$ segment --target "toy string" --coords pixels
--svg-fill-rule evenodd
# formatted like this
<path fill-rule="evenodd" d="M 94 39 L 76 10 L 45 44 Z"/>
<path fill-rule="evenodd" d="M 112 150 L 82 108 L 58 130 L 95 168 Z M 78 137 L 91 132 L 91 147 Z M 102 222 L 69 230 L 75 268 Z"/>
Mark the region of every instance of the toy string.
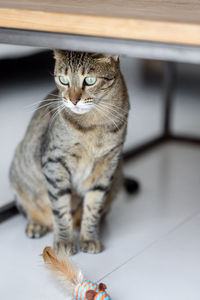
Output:
<path fill-rule="evenodd" d="M 158 243 L 160 241 L 164 239 L 165 237 L 174 232 L 180 227 L 186 223 L 190 222 L 193 218 L 199 215 L 200 215 L 200 211 L 196 212 L 195 212 L 187 218 L 179 223 L 177 226 L 170 230 L 165 234 L 148 245 L 143 249 L 137 253 L 133 255 L 123 262 L 118 266 L 111 271 L 106 274 L 101 278 L 97 281 L 95 282 L 99 283 L 100 282 L 115 272 L 120 269 L 128 263 L 135 258 L 139 256 L 154 245 Z"/>

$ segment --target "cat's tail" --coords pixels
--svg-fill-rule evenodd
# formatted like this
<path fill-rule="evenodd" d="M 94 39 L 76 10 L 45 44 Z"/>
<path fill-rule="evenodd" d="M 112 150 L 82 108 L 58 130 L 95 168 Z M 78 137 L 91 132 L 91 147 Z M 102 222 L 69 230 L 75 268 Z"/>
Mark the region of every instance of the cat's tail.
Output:
<path fill-rule="evenodd" d="M 42 254 L 45 264 L 48 269 L 52 271 L 53 275 L 58 279 L 62 281 L 62 282 L 66 288 L 70 289 L 69 293 L 70 292 L 71 292 L 78 283 L 83 280 L 83 275 L 80 269 L 79 269 L 67 258 L 65 253 L 60 252 L 58 256 L 56 254 L 54 250 L 50 247 L 46 247 L 43 251 L 43 254 Z"/>

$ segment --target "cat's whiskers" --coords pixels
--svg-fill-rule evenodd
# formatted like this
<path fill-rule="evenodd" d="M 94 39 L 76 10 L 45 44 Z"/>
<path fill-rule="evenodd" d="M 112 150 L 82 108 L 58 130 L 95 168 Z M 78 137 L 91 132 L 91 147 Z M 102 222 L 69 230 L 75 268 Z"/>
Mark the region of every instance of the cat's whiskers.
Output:
<path fill-rule="evenodd" d="M 120 111 L 120 113 L 125 114 L 129 111 L 127 109 L 123 109 L 119 107 L 118 106 L 113 104 L 106 101 L 101 101 L 101 103 L 105 104 L 116 109 Z"/>
<path fill-rule="evenodd" d="M 44 102 L 52 102 L 56 100 L 60 100 L 57 98 L 46 98 L 48 99 L 44 99 L 44 100 L 33 103 L 26 106 L 24 107 L 27 108 L 36 106 L 37 108 L 37 104 L 38 105 Z"/>
<path fill-rule="evenodd" d="M 47 106 L 44 111 L 44 116 L 43 114 L 42 118 L 46 118 L 46 116 L 53 112 L 53 111 L 57 109 L 57 105 L 55 108 L 54 105 L 55 107 L 55 102 L 54 104 L 53 102 L 51 106 Z M 50 107 L 52 106 L 52 108 Z"/>
<path fill-rule="evenodd" d="M 35 112 L 45 107 L 51 107 L 49 106 L 55 105 L 61 102 L 59 101 L 52 101 L 54 102 L 47 103 L 38 107 L 35 109 L 29 112 Z"/>
<path fill-rule="evenodd" d="M 123 119 L 126 119 L 125 112 L 123 113 L 118 111 L 117 108 L 116 106 L 116 108 L 107 104 L 108 103 L 100 102 L 97 104 L 107 108 L 115 113 Z M 126 113 L 127 115 L 127 110 Z"/>
<path fill-rule="evenodd" d="M 119 121 L 122 122 L 121 119 L 120 121 L 118 117 L 116 120 L 116 116 L 109 111 L 108 111 L 105 109 L 101 107 L 101 110 L 105 113 L 107 114 L 107 118 L 109 115 L 111 120 L 112 118 L 113 122 L 115 122 L 115 124 L 118 124 L 116 122 L 120 123 L 119 122 Z M 113 120 L 115 119 L 115 121 Z"/>
<path fill-rule="evenodd" d="M 52 116 L 49 123 L 50 129 L 53 123 L 53 120 L 54 122 L 56 118 L 65 107 L 65 104 L 63 103 L 61 104 L 57 107 L 55 107 L 57 108 L 53 110 L 56 110 Z"/>
<path fill-rule="evenodd" d="M 112 103 L 105 102 L 101 100 L 102 101 L 97 104 L 100 105 L 104 105 L 102 106 L 110 110 L 111 111 L 113 111 L 116 115 L 117 113 L 118 118 L 122 120 L 126 120 L 127 111 L 127 110 L 122 109 L 115 105 L 110 104 Z M 96 99 L 100 100 L 100 98 L 90 98 L 93 100 L 88 101 L 90 102 L 85 101 L 86 104 L 94 103 L 93 101 Z M 117 111 L 119 110 L 122 112 Z M 126 115 L 124 115 L 125 113 Z"/>
<path fill-rule="evenodd" d="M 118 117 L 117 111 L 114 110 L 108 107 L 106 107 L 106 106 L 99 103 L 98 102 L 98 106 L 100 106 L 104 112 L 106 112 L 110 114 L 115 118 L 117 118 L 120 122 L 124 123 L 122 122 L 126 121 L 126 119 L 124 116 L 123 118 L 119 116 Z M 114 113 L 115 111 L 115 115 Z"/>
<path fill-rule="evenodd" d="M 49 94 L 49 96 L 55 96 L 59 98 L 62 98 L 62 96 L 60 96 L 57 94 Z"/>
<path fill-rule="evenodd" d="M 128 111 L 124 109 L 117 106 L 112 103 L 106 101 L 110 101 L 113 99 L 109 98 L 102 98 L 104 99 L 98 98 L 97 97 L 93 99 L 100 100 L 102 104 L 103 103 L 104 103 L 113 107 L 118 108 L 116 109 L 120 110 L 125 113 Z"/>
<path fill-rule="evenodd" d="M 58 113 L 57 114 L 54 118 L 54 121 L 55 119 L 66 107 L 64 103 L 59 109 Z"/>
<path fill-rule="evenodd" d="M 107 115 L 102 109 L 103 108 L 100 108 L 96 103 L 94 106 L 94 110 L 95 109 L 101 113 L 102 113 L 102 115 L 112 122 L 117 129 L 119 130 L 118 126 L 117 125 L 114 120 Z"/>

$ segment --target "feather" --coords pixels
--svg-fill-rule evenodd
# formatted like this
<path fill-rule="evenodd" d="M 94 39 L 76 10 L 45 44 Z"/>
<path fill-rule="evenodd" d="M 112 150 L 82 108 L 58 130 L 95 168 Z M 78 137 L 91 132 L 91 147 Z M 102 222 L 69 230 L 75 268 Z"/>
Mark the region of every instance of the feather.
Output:
<path fill-rule="evenodd" d="M 43 259 L 47 268 L 52 271 L 53 274 L 59 279 L 63 281 L 64 285 L 68 286 L 68 288 L 74 288 L 83 278 L 82 272 L 67 258 L 65 253 L 60 251 L 58 256 L 57 256 L 54 250 L 50 247 L 46 247 L 43 251 Z"/>

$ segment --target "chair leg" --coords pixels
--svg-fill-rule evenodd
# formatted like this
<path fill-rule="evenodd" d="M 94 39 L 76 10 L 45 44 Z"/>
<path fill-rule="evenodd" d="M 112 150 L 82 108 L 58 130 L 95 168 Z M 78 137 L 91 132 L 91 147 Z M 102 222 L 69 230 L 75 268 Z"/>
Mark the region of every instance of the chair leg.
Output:
<path fill-rule="evenodd" d="M 173 107 L 173 100 L 174 90 L 176 82 L 176 66 L 174 62 L 165 62 L 164 73 L 164 83 L 163 81 L 164 87 L 164 110 L 163 129 L 163 134 L 165 139 L 166 139 L 170 138 L 171 134 L 172 111 Z"/>
<path fill-rule="evenodd" d="M 19 212 L 16 206 L 16 202 L 14 201 L 11 202 L 1 207 L 0 208 L 0 223 L 1 223 L 14 216 L 18 214 Z"/>

